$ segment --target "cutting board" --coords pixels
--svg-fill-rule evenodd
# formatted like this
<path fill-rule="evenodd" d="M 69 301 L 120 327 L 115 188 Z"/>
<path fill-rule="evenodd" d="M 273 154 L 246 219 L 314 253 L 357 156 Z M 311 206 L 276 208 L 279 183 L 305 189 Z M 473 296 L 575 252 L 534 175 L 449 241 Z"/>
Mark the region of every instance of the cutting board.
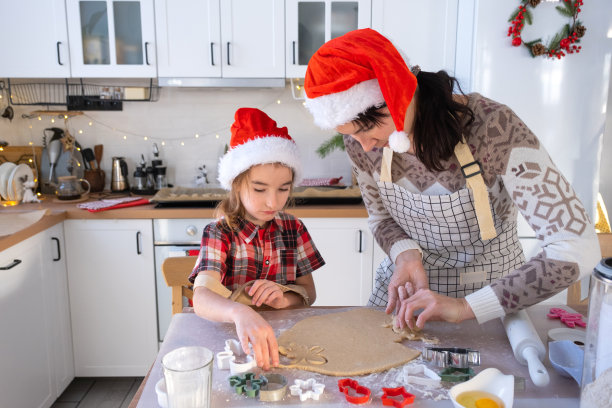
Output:
<path fill-rule="evenodd" d="M 41 161 L 43 146 L 7 146 L 0 149 L 0 164 L 7 162 L 11 162 L 17 164 L 25 164 L 32 168 L 32 170 L 36 177 L 37 186 L 40 175 Z"/>

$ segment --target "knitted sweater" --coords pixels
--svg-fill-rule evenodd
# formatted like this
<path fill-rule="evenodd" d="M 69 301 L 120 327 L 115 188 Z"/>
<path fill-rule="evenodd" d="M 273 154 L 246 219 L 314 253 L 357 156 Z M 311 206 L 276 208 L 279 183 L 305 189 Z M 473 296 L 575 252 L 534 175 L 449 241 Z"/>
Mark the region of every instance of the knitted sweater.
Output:
<path fill-rule="evenodd" d="M 571 186 L 557 168 L 537 138 L 510 108 L 475 93 L 469 95 L 468 104 L 475 114 L 475 119 L 466 138 L 473 155 L 482 165 L 484 179 L 488 189 L 496 225 L 500 222 L 516 223 L 519 210 L 534 231 L 541 244 L 541 251 L 518 268 L 465 297 L 480 323 L 535 304 L 559 292 L 581 277 L 589 273 L 601 257 L 597 236 L 585 210 Z M 376 182 L 379 181 L 382 149 L 364 152 L 360 144 L 350 136 L 345 136 L 344 141 L 356 175 L 369 216 L 369 225 L 379 245 L 394 261 L 400 253 L 408 249 L 423 250 L 391 217 L 383 205 Z M 392 182 L 414 194 L 433 195 L 450 194 L 467 187 L 458 162 L 454 155 L 442 163 L 445 170 L 438 172 L 429 171 L 414 155 L 393 153 Z"/>

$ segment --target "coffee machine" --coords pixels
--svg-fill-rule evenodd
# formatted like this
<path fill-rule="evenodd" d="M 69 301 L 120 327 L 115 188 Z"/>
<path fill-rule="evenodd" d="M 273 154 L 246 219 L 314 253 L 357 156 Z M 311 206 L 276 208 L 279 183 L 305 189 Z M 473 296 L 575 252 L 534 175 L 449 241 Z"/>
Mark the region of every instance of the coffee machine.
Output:
<path fill-rule="evenodd" d="M 126 161 L 123 157 L 112 157 L 111 178 L 111 182 L 110 186 L 112 192 L 123 192 L 129 190 L 128 177 L 128 169 Z"/>

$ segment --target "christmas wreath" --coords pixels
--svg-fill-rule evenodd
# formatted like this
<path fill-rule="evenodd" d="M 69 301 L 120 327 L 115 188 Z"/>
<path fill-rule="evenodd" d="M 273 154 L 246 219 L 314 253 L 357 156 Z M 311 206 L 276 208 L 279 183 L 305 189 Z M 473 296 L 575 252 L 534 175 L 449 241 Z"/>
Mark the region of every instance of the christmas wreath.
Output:
<path fill-rule="evenodd" d="M 568 54 L 579 53 L 582 47 L 577 45 L 586 32 L 586 29 L 577 18 L 583 4 L 583 0 L 563 0 L 562 5 L 555 7 L 562 15 L 571 18 L 571 23 L 566 24 L 553 36 L 548 45 L 543 44 L 542 39 L 538 39 L 531 41 L 525 41 L 520 37 L 526 21 L 530 26 L 533 21 L 533 17 L 530 8 L 535 8 L 542 0 L 521 0 L 521 3 L 508 20 L 511 24 L 508 30 L 508 36 L 512 38 L 512 45 L 517 47 L 523 45 L 527 47 L 531 53 L 532 57 L 543 56 L 560 59 Z"/>

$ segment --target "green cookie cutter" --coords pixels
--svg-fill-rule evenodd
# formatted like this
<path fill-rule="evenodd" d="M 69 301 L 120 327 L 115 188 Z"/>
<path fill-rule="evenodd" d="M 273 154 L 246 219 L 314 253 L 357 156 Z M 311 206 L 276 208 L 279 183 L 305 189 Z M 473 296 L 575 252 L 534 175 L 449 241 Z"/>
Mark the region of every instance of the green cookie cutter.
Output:
<path fill-rule="evenodd" d="M 255 378 L 255 373 L 249 372 L 242 375 L 236 375 L 229 377 L 229 382 L 230 386 L 234 388 L 236 394 L 241 395 L 244 393 L 247 397 L 253 398 L 257 397 L 262 386 L 266 385 L 267 381 L 265 377 Z"/>
<path fill-rule="evenodd" d="M 441 381 L 452 382 L 461 382 L 466 381 L 473 377 L 475 373 L 471 367 L 465 368 L 447 367 L 440 373 Z"/>

